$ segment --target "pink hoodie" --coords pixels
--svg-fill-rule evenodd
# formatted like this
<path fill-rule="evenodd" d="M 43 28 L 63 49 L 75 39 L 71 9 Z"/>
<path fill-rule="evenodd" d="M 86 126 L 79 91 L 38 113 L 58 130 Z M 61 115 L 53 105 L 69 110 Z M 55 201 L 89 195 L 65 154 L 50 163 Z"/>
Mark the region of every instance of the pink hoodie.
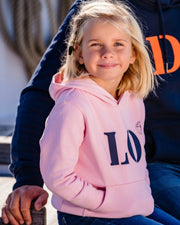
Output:
<path fill-rule="evenodd" d="M 108 92 L 99 86 L 89 78 L 77 79 L 65 84 L 61 84 L 54 76 L 50 88 L 50 93 L 56 104 L 48 117 L 43 135 L 40 141 L 41 151 L 40 165 L 41 171 L 45 184 L 53 192 L 52 202 L 53 206 L 59 211 L 82 216 L 113 218 L 122 218 L 137 215 L 142 215 L 147 216 L 153 212 L 154 204 L 151 194 L 146 166 L 144 146 L 144 137 L 143 128 L 145 115 L 143 101 L 129 92 L 125 92 L 117 102 Z"/>

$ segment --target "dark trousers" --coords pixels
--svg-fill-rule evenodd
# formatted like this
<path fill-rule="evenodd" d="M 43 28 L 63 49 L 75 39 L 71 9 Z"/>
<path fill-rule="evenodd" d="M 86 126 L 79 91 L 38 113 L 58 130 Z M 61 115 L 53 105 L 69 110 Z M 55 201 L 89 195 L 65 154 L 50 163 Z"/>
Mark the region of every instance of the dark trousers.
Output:
<path fill-rule="evenodd" d="M 157 163 L 149 163 L 148 166 L 149 175 L 151 183 L 152 194 L 155 201 L 155 204 L 159 206 L 162 209 L 175 217 L 179 220 L 180 220 L 180 165 L 176 164 L 161 163 L 159 162 Z"/>
<path fill-rule="evenodd" d="M 58 217 L 59 225 L 162 225 L 160 224 L 167 225 L 180 225 L 180 221 L 158 208 L 155 208 L 154 212 L 150 215 L 151 216 L 146 217 L 139 215 L 127 218 L 113 219 L 102 218 L 86 217 L 78 216 L 65 213 L 58 212 Z"/>

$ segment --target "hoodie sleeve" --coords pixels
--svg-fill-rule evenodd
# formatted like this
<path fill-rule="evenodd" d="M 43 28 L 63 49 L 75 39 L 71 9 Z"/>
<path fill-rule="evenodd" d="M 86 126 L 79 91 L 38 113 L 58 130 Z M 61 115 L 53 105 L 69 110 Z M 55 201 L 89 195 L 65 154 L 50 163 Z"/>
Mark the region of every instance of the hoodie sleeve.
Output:
<path fill-rule="evenodd" d="M 43 178 L 46 185 L 54 194 L 59 196 L 64 199 L 80 207 L 86 208 L 91 210 L 98 208 L 101 204 L 103 200 L 104 196 L 104 191 L 96 188 L 77 175 L 75 172 L 75 167 L 77 163 L 79 156 L 79 149 L 83 140 L 85 129 L 84 119 L 83 115 L 78 108 L 69 103 L 63 103 L 55 106 L 47 121 L 45 130 L 43 135 L 40 141 L 41 152 L 40 163 L 40 167 Z"/>
<path fill-rule="evenodd" d="M 58 70 L 60 66 L 60 60 L 66 48 L 66 45 L 64 41 L 69 31 L 69 22 L 71 19 L 72 15 L 76 13 L 81 2 L 81 0 L 77 0 L 73 5 L 70 10 L 67 16 L 59 30 L 57 34 L 52 41 L 50 45 L 40 62 L 36 69 L 32 78 L 26 88 L 22 91 L 18 108 L 15 128 L 12 141 L 11 150 L 11 157 L 12 161 L 10 166 L 10 170 L 15 177 L 16 178 L 16 182 L 13 188 L 16 188 L 23 185 L 36 185 L 43 186 L 43 181 L 40 172 L 39 165 L 40 151 L 39 144 L 39 140 L 42 134 L 44 128 L 44 124 L 46 119 L 54 104 L 54 101 L 50 98 L 48 90 L 52 77 Z"/>

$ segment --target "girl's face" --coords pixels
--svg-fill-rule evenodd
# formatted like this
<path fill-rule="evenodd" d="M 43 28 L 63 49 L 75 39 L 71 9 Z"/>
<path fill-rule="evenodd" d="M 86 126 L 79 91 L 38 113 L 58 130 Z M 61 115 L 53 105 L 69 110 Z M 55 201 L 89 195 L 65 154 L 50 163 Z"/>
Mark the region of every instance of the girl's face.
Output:
<path fill-rule="evenodd" d="M 83 39 L 80 48 L 79 63 L 84 65 L 86 69 L 89 73 L 91 78 L 97 83 L 108 91 L 114 96 L 116 89 L 120 82 L 124 74 L 127 70 L 130 64 L 132 64 L 135 60 L 135 55 L 132 49 L 131 38 L 123 29 L 119 29 L 110 23 L 101 21 L 97 22 L 97 20 L 92 20 L 85 26 Z"/>

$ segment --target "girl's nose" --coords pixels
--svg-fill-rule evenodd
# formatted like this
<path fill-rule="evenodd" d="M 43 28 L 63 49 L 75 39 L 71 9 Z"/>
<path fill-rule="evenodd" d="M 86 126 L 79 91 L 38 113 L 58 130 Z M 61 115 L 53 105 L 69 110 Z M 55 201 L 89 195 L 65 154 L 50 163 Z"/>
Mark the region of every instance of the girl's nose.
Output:
<path fill-rule="evenodd" d="M 105 58 L 109 59 L 107 58 L 112 58 L 114 55 L 113 50 L 110 48 L 104 47 L 102 50 L 102 58 L 107 59 Z"/>

